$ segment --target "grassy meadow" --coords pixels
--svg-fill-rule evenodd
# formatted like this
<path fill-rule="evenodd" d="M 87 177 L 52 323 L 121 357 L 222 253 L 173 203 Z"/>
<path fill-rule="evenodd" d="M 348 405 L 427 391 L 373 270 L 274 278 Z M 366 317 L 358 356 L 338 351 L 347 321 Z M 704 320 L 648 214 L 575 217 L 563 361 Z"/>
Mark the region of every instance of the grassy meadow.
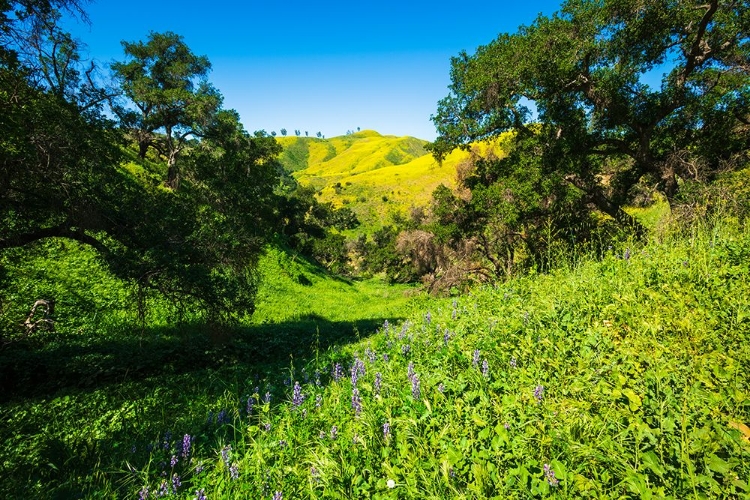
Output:
<path fill-rule="evenodd" d="M 560 269 L 550 274 L 528 276 L 449 298 L 425 298 L 409 287 L 335 278 L 288 252 L 270 248 L 262 262 L 257 312 L 241 327 L 221 332 L 202 326 L 198 319 L 154 304 L 143 325 L 127 310 L 128 292 L 102 270 L 85 250 L 57 240 L 36 248 L 32 257 L 3 255 L 6 278 L 32 284 L 17 291 L 19 298 L 76 289 L 78 294 L 57 304 L 58 332 L 40 332 L 5 346 L 0 352 L 2 371 L 0 489 L 4 498 L 366 498 L 732 498 L 750 495 L 750 346 L 750 231 L 735 221 L 722 219 L 685 230 L 661 229 L 648 242 L 621 244 L 600 256 L 560 257 Z"/>

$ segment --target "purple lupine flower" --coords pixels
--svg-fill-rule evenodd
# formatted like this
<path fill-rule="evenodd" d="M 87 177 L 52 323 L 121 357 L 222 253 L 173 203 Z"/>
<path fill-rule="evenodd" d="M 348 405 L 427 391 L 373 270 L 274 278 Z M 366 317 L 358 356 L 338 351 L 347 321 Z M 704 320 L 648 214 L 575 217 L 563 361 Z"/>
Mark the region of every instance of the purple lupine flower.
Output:
<path fill-rule="evenodd" d="M 387 319 L 384 321 L 383 328 L 383 329 L 386 333 L 387 334 L 389 330 L 390 326 L 390 325 Z"/>
<path fill-rule="evenodd" d="M 320 480 L 320 476 L 319 478 L 320 472 L 313 466 L 311 466 L 310 471 L 310 473 L 313 478 L 316 482 L 319 482 Z"/>
<path fill-rule="evenodd" d="M 181 485 L 181 481 L 179 476 L 175 473 L 172 478 L 172 488 L 174 493 L 176 493 L 178 489 Z"/>
<path fill-rule="evenodd" d="M 368 359 L 369 363 L 373 363 L 377 360 L 377 356 L 374 350 L 373 350 L 368 347 L 365 351 L 365 354 Z"/>
<path fill-rule="evenodd" d="M 321 374 L 319 370 L 316 370 L 315 373 L 315 384 L 317 387 L 321 387 L 321 382 L 320 378 Z"/>
<path fill-rule="evenodd" d="M 334 381 L 339 381 L 343 376 L 343 369 L 340 363 L 335 363 L 333 370 L 333 375 Z"/>
<path fill-rule="evenodd" d="M 302 417 L 303 419 L 307 417 L 308 411 L 307 409 L 302 409 Z"/>
<path fill-rule="evenodd" d="M 252 414 L 253 408 L 256 402 L 254 396 L 253 398 L 252 396 L 248 398 L 247 403 L 246 409 L 248 416 Z"/>
<path fill-rule="evenodd" d="M 375 377 L 374 386 L 374 390 L 376 395 L 380 393 L 381 389 L 382 379 L 382 374 L 379 372 L 377 372 Z"/>
<path fill-rule="evenodd" d="M 268 422 L 264 424 L 264 429 L 266 432 L 270 432 L 272 425 L 271 427 L 271 423 Z"/>
<path fill-rule="evenodd" d="M 544 390 L 544 386 L 540 385 L 538 385 L 534 390 L 534 397 L 538 400 L 536 401 L 541 402 L 543 398 L 545 389 Z"/>
<path fill-rule="evenodd" d="M 398 339 L 401 340 L 405 337 L 406 333 L 408 328 L 406 323 L 405 322 L 402 326 L 402 328 L 398 336 Z"/>
<path fill-rule="evenodd" d="M 360 359 L 356 358 L 351 368 L 351 381 L 353 386 L 356 386 L 359 377 L 365 374 L 365 366 L 364 362 Z"/>
<path fill-rule="evenodd" d="M 629 261 L 631 254 L 629 247 L 628 249 L 627 247 L 623 255 L 623 258 L 626 262 Z"/>
<path fill-rule="evenodd" d="M 443 336 L 444 344 L 446 346 L 447 346 L 450 338 L 450 331 L 447 329 L 446 329 Z"/>
<path fill-rule="evenodd" d="M 385 440 L 389 439 L 391 433 L 391 429 L 390 424 L 387 420 L 383 425 L 383 435 Z"/>
<path fill-rule="evenodd" d="M 327 436 L 326 432 L 321 430 L 319 433 L 319 438 L 322 439 L 326 438 Z"/>
<path fill-rule="evenodd" d="M 411 349 L 409 344 L 403 344 L 401 350 L 403 355 L 408 355 Z"/>
<path fill-rule="evenodd" d="M 511 429 L 510 428 L 510 424 L 506 422 L 505 424 L 504 422 L 504 428 L 507 430 Z"/>
<path fill-rule="evenodd" d="M 204 466 L 202 461 L 196 466 L 195 470 L 195 474 L 199 474 L 204 470 Z"/>
<path fill-rule="evenodd" d="M 482 363 L 482 373 L 485 378 L 489 378 L 489 365 L 487 359 L 485 358 Z"/>
<path fill-rule="evenodd" d="M 183 458 L 187 458 L 190 452 L 191 447 L 192 443 L 192 439 L 190 435 L 189 434 L 185 434 L 183 438 L 182 448 L 181 455 Z"/>
<path fill-rule="evenodd" d="M 168 489 L 168 485 L 166 480 L 162 480 L 162 481 L 159 488 L 158 496 L 165 496 L 169 493 Z"/>
<path fill-rule="evenodd" d="M 545 477 L 548 482 L 551 486 L 558 486 L 559 482 L 559 481 L 555 476 L 554 470 L 552 470 L 551 466 L 548 464 L 544 464 L 544 471 Z"/>
<path fill-rule="evenodd" d="M 173 467 L 178 463 L 178 459 L 176 455 L 172 455 L 170 462 L 171 467 Z"/>
<path fill-rule="evenodd" d="M 207 498 L 205 495 L 204 489 L 199 489 L 201 490 L 196 490 L 195 495 L 195 500 L 207 500 Z"/>
<path fill-rule="evenodd" d="M 330 431 L 330 435 L 331 439 L 335 440 L 338 436 L 338 429 L 336 425 L 333 425 Z"/>
<path fill-rule="evenodd" d="M 387 363 L 389 360 L 389 355 L 386 353 L 384 353 L 383 356 L 383 361 Z"/>
<path fill-rule="evenodd" d="M 428 311 L 425 316 L 425 320 L 427 325 L 429 325 L 431 322 L 431 313 Z"/>
<path fill-rule="evenodd" d="M 230 465 L 230 461 L 232 448 L 231 445 L 227 445 L 222 448 L 221 453 L 222 459 L 226 466 L 229 467 Z"/>
<path fill-rule="evenodd" d="M 475 349 L 473 353 L 473 358 L 472 363 L 474 368 L 478 367 L 479 362 L 480 358 L 480 351 L 479 349 Z"/>
<path fill-rule="evenodd" d="M 295 408 L 301 406 L 304 401 L 304 397 L 299 383 L 295 382 L 294 386 L 293 393 L 292 403 Z"/>
<path fill-rule="evenodd" d="M 444 393 L 445 391 L 445 387 L 443 383 L 441 382 L 438 386 L 438 390 L 440 393 Z"/>
<path fill-rule="evenodd" d="M 413 362 L 409 362 L 407 369 L 407 375 L 410 381 L 414 376 L 415 374 L 414 366 L 414 364 Z"/>
<path fill-rule="evenodd" d="M 263 400 L 264 404 L 270 404 L 271 400 L 271 395 L 269 391 L 267 391 L 264 396 Z"/>
<path fill-rule="evenodd" d="M 414 400 L 419 401 L 420 399 L 421 394 L 420 387 L 420 382 L 418 377 L 415 373 L 411 378 L 412 394 Z"/>
<path fill-rule="evenodd" d="M 149 492 L 148 487 L 143 487 L 139 492 L 139 500 L 146 500 L 149 496 Z"/>
<path fill-rule="evenodd" d="M 511 368 L 517 368 L 517 361 L 515 357 L 514 357 L 512 358 L 511 358 L 509 363 Z"/>
<path fill-rule="evenodd" d="M 359 416 L 361 412 L 362 408 L 362 403 L 359 391 L 356 387 L 352 389 L 351 405 L 355 412 L 355 416 Z"/>
<path fill-rule="evenodd" d="M 318 394 L 317 396 L 316 394 L 316 401 L 315 406 L 316 408 L 320 408 L 322 404 L 322 395 Z"/>
<path fill-rule="evenodd" d="M 281 448 L 285 448 L 289 445 L 288 444 L 286 440 L 280 440 L 279 443 L 279 447 Z"/>
<path fill-rule="evenodd" d="M 282 492 L 278 491 L 276 491 L 273 496 L 272 500 L 283 500 L 283 497 Z"/>
<path fill-rule="evenodd" d="M 230 475 L 231 480 L 237 480 L 239 476 L 239 472 L 238 467 L 236 463 L 233 463 L 229 469 Z"/>
<path fill-rule="evenodd" d="M 226 410 L 222 409 L 218 414 L 216 418 L 216 424 L 221 425 L 229 422 L 229 420 L 228 415 Z"/>

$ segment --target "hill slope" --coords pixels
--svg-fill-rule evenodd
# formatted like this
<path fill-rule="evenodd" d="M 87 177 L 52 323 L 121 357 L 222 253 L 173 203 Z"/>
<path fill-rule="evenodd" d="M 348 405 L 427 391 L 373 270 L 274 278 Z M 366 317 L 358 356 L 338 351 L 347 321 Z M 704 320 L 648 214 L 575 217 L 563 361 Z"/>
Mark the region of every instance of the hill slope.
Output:
<path fill-rule="evenodd" d="M 319 201 L 331 202 L 337 207 L 346 205 L 354 211 L 362 223 L 366 232 L 389 223 L 396 216 L 406 216 L 410 207 L 427 205 L 435 188 L 442 184 L 452 187 L 455 183 L 456 166 L 469 155 L 462 151 L 453 152 L 440 166 L 425 148 L 427 142 L 413 137 L 384 136 L 374 131 L 367 130 L 358 133 L 327 139 L 300 137 L 286 137 L 276 138 L 285 148 L 280 160 L 302 185 L 312 186 L 320 192 Z"/>

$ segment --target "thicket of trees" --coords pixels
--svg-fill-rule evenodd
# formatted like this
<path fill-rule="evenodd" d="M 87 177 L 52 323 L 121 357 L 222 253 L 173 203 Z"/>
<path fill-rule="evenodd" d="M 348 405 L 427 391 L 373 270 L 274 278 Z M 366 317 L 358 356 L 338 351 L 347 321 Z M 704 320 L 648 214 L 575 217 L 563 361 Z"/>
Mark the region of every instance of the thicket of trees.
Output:
<path fill-rule="evenodd" d="M 0 250 L 24 246 L 51 237 L 71 238 L 95 248 L 112 272 L 133 285 L 142 308 L 151 292 L 168 298 L 178 307 L 201 311 L 211 323 L 253 312 L 256 287 L 255 265 L 266 243 L 278 237 L 320 260 L 334 259 L 324 244 L 331 226 L 349 227 L 358 222 L 352 214 L 318 204 L 310 194 L 298 188 L 277 160 L 282 147 L 263 131 L 251 134 L 244 130 L 235 111 L 222 108 L 222 94 L 207 80 L 211 64 L 205 56 L 194 55 L 177 33 L 151 33 L 145 42 L 123 42 L 125 59 L 112 65 L 112 80 L 81 62 L 80 46 L 56 24 L 63 11 L 86 17 L 82 2 L 76 0 L 18 1 L 0 3 L 0 151 Z"/>

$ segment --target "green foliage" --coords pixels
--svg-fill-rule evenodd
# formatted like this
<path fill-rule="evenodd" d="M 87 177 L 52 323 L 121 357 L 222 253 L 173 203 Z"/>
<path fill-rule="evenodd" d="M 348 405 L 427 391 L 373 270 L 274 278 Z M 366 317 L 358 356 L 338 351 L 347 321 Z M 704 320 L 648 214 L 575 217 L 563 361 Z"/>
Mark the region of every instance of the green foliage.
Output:
<path fill-rule="evenodd" d="M 288 144 L 284 149 L 279 159 L 288 171 L 293 172 L 303 170 L 308 167 L 309 149 L 309 141 L 302 138 L 297 138 L 297 140 Z"/>
<path fill-rule="evenodd" d="M 678 190 L 678 179 L 705 179 L 748 149 L 748 107 L 747 36 L 750 17 L 746 4 L 711 1 L 699 8 L 689 3 L 627 1 L 567 1 L 553 17 L 540 17 L 532 24 L 511 35 L 504 34 L 472 55 L 463 54 L 452 59 L 451 94 L 440 102 L 434 120 L 440 135 L 431 148 L 438 159 L 458 146 L 467 147 L 473 142 L 515 130 L 515 143 L 533 155 L 552 182 L 580 190 L 586 201 L 623 224 L 634 223 L 622 209 L 631 188 L 646 177 L 671 201 Z M 643 82 L 644 74 L 665 64 L 671 66 L 658 89 Z M 528 103 L 536 105 L 537 117 L 532 117 Z M 515 160 L 529 161 L 524 154 Z"/>

